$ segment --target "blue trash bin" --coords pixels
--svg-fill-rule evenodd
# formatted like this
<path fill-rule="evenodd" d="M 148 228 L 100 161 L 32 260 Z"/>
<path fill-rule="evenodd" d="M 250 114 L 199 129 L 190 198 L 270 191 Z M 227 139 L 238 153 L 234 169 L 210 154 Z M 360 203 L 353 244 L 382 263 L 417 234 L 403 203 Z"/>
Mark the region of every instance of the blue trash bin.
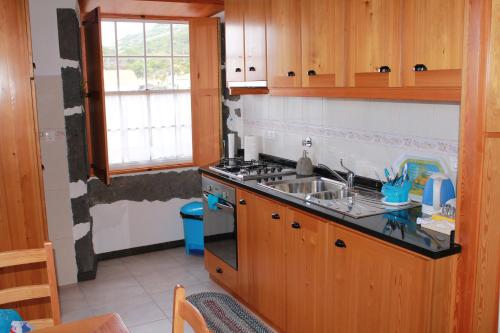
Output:
<path fill-rule="evenodd" d="M 203 254 L 204 248 L 204 239 L 203 216 L 203 206 L 202 202 L 191 202 L 181 207 L 180 214 L 183 220 L 184 233 L 185 243 L 185 251 L 187 255 L 195 253 L 198 254 Z"/>

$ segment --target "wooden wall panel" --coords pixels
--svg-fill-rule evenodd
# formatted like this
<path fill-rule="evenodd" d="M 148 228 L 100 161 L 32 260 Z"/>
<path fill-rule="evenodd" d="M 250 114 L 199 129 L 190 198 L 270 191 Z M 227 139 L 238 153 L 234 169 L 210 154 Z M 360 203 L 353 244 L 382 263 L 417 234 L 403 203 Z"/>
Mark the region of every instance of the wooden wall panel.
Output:
<path fill-rule="evenodd" d="M 486 127 L 488 132 L 500 132 L 500 41 L 500 0 L 494 0 L 492 3 L 492 8 L 491 33 L 489 43 L 490 43 L 489 64 L 487 94 L 487 112 Z"/>
<path fill-rule="evenodd" d="M 477 264 L 473 332 L 496 332 L 498 323 L 500 280 L 500 211 L 497 206 L 500 202 L 500 137 L 495 138 L 487 138 L 485 146 L 485 151 L 482 193 L 481 218 L 479 234 L 479 244 Z"/>
<path fill-rule="evenodd" d="M 190 44 L 191 78 L 192 118 L 193 148 L 193 160 L 196 165 L 204 165 L 212 163 L 220 159 L 221 153 L 221 103 L 220 80 L 220 49 L 219 26 L 219 19 L 213 18 L 199 18 L 190 20 Z"/>
<path fill-rule="evenodd" d="M 33 75 L 28 7 L 27 0 L 0 2 L 0 74 L 0 222 L 0 251 L 41 247 L 47 238 L 47 231 L 39 144 L 38 138 L 37 115 L 33 98 L 34 94 Z M 5 287 L 46 281 L 46 269 L 39 265 L 32 265 L 17 269 L 0 270 L 0 286 Z M 24 303 L 19 309 L 25 318 L 47 317 L 51 313 L 47 299 L 30 303 Z"/>

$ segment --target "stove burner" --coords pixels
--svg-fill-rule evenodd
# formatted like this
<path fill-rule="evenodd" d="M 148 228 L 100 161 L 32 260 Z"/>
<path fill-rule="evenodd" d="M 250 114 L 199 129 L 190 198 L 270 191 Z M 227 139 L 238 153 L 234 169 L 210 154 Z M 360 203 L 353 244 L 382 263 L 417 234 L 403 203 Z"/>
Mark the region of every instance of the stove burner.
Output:
<path fill-rule="evenodd" d="M 213 170 L 226 175 L 230 177 L 242 180 L 276 177 L 281 177 L 281 176 L 295 173 L 295 169 L 289 168 L 285 166 L 272 162 L 257 160 L 245 161 L 241 158 L 224 158 L 216 165 L 209 168 Z"/>

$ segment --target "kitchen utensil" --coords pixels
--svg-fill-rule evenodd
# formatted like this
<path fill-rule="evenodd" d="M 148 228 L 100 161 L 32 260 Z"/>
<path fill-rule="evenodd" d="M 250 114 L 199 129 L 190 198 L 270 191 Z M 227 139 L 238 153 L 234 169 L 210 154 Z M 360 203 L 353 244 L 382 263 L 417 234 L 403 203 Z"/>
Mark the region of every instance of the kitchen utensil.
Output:
<path fill-rule="evenodd" d="M 384 168 L 384 172 L 386 179 L 388 183 L 391 183 L 391 179 L 389 170 L 386 168 Z"/>
<path fill-rule="evenodd" d="M 304 150 L 303 155 L 297 162 L 296 170 L 296 174 L 302 176 L 309 176 L 313 175 L 313 167 L 311 159 L 307 156 L 307 152 L 308 151 Z"/>
<path fill-rule="evenodd" d="M 422 212 L 426 214 L 432 215 L 441 211 L 441 207 L 449 200 L 455 198 L 455 190 L 453 184 L 450 179 L 444 174 L 440 173 L 436 173 L 430 177 L 425 185 L 422 202 Z"/>

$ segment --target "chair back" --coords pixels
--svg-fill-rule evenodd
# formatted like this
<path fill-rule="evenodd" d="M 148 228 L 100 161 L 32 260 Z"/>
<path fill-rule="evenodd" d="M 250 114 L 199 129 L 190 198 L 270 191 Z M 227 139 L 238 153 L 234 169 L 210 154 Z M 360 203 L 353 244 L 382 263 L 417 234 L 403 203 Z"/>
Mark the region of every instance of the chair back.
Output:
<path fill-rule="evenodd" d="M 6 304 L 42 298 L 49 297 L 51 306 L 52 318 L 29 320 L 30 325 L 36 330 L 47 327 L 51 327 L 60 324 L 60 308 L 57 284 L 53 247 L 51 242 L 46 242 L 43 248 L 38 249 L 16 250 L 4 252 L 0 252 L 0 269 L 30 264 L 37 263 L 46 263 L 47 273 L 48 273 L 47 284 L 32 285 L 15 287 L 4 289 L 0 289 L 0 306 Z"/>
<path fill-rule="evenodd" d="M 172 329 L 172 333 L 184 333 L 184 325 L 186 321 L 192 329 L 197 333 L 210 333 L 205 321 L 199 310 L 185 299 L 185 289 L 182 285 L 177 285 L 174 290 L 173 318 Z"/>

